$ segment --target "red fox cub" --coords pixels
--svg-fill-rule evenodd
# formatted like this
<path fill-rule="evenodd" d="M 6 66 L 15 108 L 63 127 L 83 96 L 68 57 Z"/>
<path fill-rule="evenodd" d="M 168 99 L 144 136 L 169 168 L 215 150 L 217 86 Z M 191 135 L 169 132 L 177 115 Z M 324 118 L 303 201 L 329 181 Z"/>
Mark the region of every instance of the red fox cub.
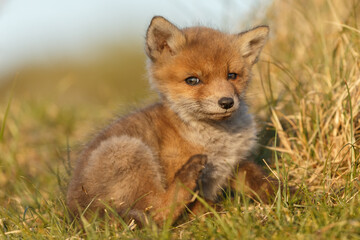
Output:
<path fill-rule="evenodd" d="M 246 189 L 263 200 L 267 200 L 267 195 L 272 192 L 272 187 L 260 168 L 246 159 L 256 142 L 256 130 L 252 115 L 249 114 L 244 95 L 251 77 L 251 68 L 257 61 L 260 53 L 268 37 L 268 26 L 260 26 L 239 34 L 226 34 L 210 28 L 202 27 L 178 28 L 163 17 L 157 16 L 152 19 L 146 34 L 146 53 L 149 58 L 148 69 L 151 86 L 159 93 L 160 101 L 127 116 L 118 119 L 98 134 L 82 152 L 77 162 L 67 194 L 67 203 L 69 208 L 75 215 L 85 209 L 102 212 L 108 204 L 121 215 L 141 221 L 147 216 L 160 225 L 167 219 L 175 220 L 185 209 L 193 197 L 191 192 L 199 191 L 201 197 L 210 202 L 214 202 L 223 188 L 230 184 L 234 188 Z M 239 180 L 246 185 L 239 184 Z"/>

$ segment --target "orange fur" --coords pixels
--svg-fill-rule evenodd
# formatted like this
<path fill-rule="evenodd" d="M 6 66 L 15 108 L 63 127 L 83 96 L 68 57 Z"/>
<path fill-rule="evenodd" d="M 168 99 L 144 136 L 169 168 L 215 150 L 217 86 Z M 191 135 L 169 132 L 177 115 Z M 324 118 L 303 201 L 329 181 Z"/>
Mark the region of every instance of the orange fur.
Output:
<path fill-rule="evenodd" d="M 168 218 L 176 219 L 181 213 L 192 198 L 191 192 L 198 189 L 203 197 L 210 202 L 215 201 L 220 190 L 233 176 L 234 170 L 245 161 L 256 142 L 256 128 L 252 117 L 248 112 L 244 97 L 247 85 L 251 77 L 251 67 L 257 60 L 268 34 L 268 28 L 263 26 L 238 34 L 226 34 L 209 28 L 199 27 L 180 29 L 162 17 L 154 17 L 147 31 L 146 52 L 149 58 L 148 66 L 151 84 L 161 97 L 161 102 L 119 119 L 99 133 L 86 147 L 79 156 L 67 194 L 67 203 L 71 211 L 75 214 L 86 209 L 103 211 L 105 207 L 104 203 L 110 204 L 118 213 L 143 221 L 146 214 L 152 217 L 155 222 L 160 225 Z M 246 182 L 251 179 L 250 187 L 257 186 L 257 181 L 263 182 L 261 173 L 254 164 L 249 171 L 247 170 Z M 257 177 L 248 177 L 250 173 Z"/>

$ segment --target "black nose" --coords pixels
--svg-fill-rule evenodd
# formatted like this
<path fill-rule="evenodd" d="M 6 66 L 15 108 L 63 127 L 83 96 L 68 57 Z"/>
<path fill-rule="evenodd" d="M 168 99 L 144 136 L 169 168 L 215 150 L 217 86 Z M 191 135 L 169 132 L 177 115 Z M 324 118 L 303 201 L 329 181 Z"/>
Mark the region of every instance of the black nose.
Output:
<path fill-rule="evenodd" d="M 218 101 L 219 106 L 224 109 L 228 109 L 232 107 L 234 104 L 234 100 L 232 98 L 224 97 L 222 98 Z"/>

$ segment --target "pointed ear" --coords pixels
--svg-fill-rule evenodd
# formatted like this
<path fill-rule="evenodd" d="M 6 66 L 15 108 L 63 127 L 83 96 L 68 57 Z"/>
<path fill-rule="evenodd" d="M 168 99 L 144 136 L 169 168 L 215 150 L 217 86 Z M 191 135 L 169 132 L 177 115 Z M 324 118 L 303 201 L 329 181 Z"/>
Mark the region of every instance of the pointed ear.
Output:
<path fill-rule="evenodd" d="M 261 51 L 267 40 L 269 32 L 269 27 L 267 26 L 260 26 L 239 34 L 238 36 L 237 43 L 240 48 L 241 53 L 244 59 L 247 61 L 251 64 L 255 64 L 258 60 Z"/>
<path fill-rule="evenodd" d="M 148 28 L 146 36 L 146 52 L 149 57 L 154 61 L 160 57 L 169 54 L 173 55 L 184 45 L 186 40 L 184 35 L 182 31 L 174 25 L 164 18 L 160 16 L 154 16 Z"/>

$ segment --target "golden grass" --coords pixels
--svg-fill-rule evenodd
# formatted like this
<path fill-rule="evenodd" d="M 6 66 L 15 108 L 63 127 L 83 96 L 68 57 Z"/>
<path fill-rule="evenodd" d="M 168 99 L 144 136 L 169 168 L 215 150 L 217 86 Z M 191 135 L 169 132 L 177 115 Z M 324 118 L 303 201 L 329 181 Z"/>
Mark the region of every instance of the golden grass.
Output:
<path fill-rule="evenodd" d="M 268 13 L 268 21 L 271 27 L 272 36 L 265 51 L 268 55 L 266 59 L 262 64 L 260 75 L 265 86 L 264 95 L 268 104 L 268 109 L 267 117 L 271 119 L 271 125 L 277 132 L 280 141 L 279 145 L 272 149 L 283 154 L 293 184 L 305 184 L 309 189 L 329 192 L 337 192 L 348 183 L 357 182 L 358 172 L 356 166 L 359 160 L 359 150 L 360 140 L 356 133 L 359 129 L 358 118 L 360 110 L 360 34 L 359 30 L 360 22 L 360 1 L 319 0 L 313 1 L 278 1 L 274 2 Z"/>

